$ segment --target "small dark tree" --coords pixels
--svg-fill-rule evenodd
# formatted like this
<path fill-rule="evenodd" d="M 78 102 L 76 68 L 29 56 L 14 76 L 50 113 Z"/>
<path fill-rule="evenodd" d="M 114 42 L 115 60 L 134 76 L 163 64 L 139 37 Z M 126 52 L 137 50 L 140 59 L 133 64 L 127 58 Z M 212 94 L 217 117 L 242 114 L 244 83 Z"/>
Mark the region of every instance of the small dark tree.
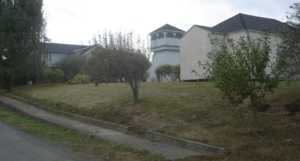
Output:
<path fill-rule="evenodd" d="M 158 82 L 161 76 L 163 76 L 168 82 L 172 81 L 170 82 L 175 82 L 177 79 L 179 75 L 180 66 L 178 65 L 174 66 L 169 64 L 162 64 L 164 65 L 159 65 L 155 70 L 155 74 L 156 74 L 158 78 Z"/>
<path fill-rule="evenodd" d="M 155 70 L 155 74 L 159 76 L 158 77 L 162 76 L 169 82 L 168 76 L 169 78 L 173 73 L 173 66 L 169 64 L 162 64 L 164 65 L 159 65 Z"/>
<path fill-rule="evenodd" d="M 209 34 L 211 44 L 213 45 L 213 50 L 207 54 L 208 60 L 204 65 L 199 62 L 200 66 L 203 66 L 203 69 L 207 69 L 203 76 L 210 79 L 213 78 L 215 87 L 221 90 L 223 98 L 229 100 L 232 105 L 238 106 L 246 98 L 250 96 L 253 113 L 258 135 L 260 132 L 257 120 L 255 107 L 260 105 L 267 92 L 273 92 L 274 88 L 277 88 L 279 81 L 280 71 L 279 64 L 271 63 L 270 60 L 270 35 L 266 32 L 262 32 L 261 37 L 257 39 L 251 39 L 249 35 L 246 38 L 242 36 L 236 44 L 233 39 L 229 38 L 228 34 L 224 33 L 224 39 L 211 38 Z M 270 72 L 266 72 L 267 68 Z"/>
<path fill-rule="evenodd" d="M 11 84 L 13 81 L 15 76 L 15 72 L 17 69 L 10 66 L 3 66 L 1 63 L 0 65 L 0 85 L 2 85 L 4 89 L 8 92 L 12 89 L 11 88 L 12 84 Z"/>
<path fill-rule="evenodd" d="M 150 66 L 150 60 L 149 62 L 150 53 L 150 49 L 146 48 L 143 41 L 142 42 L 139 36 L 134 43 L 133 32 L 123 34 L 122 32 L 118 32 L 114 33 L 110 32 L 104 32 L 102 35 L 98 34 L 98 40 L 94 35 L 93 41 L 92 41 L 95 48 L 92 52 L 92 55 L 90 65 L 90 75 L 95 82 L 95 85 L 103 81 L 107 82 L 111 79 L 115 79 L 119 81 L 123 81 L 128 82 L 132 90 L 133 94 L 133 98 L 134 102 L 138 102 L 138 93 L 139 87 L 138 82 L 140 82 L 146 73 Z"/>
<path fill-rule="evenodd" d="M 300 3 L 295 3 L 289 7 L 295 11 L 294 13 L 289 13 L 289 16 L 287 16 L 287 20 L 286 24 L 282 25 L 279 29 L 280 40 L 278 45 L 277 54 L 279 57 L 284 59 L 285 64 L 283 70 L 284 70 L 283 75 L 282 75 L 289 85 L 290 82 L 293 77 L 300 76 L 300 35 Z"/>
<path fill-rule="evenodd" d="M 84 71 L 87 65 L 87 61 L 86 57 L 82 57 L 81 55 L 72 55 L 63 59 L 57 63 L 57 67 L 62 70 L 65 75 L 64 76 L 64 80 L 67 81 L 68 81 L 74 78 L 77 74 L 82 73 L 80 74 L 85 74 Z"/>

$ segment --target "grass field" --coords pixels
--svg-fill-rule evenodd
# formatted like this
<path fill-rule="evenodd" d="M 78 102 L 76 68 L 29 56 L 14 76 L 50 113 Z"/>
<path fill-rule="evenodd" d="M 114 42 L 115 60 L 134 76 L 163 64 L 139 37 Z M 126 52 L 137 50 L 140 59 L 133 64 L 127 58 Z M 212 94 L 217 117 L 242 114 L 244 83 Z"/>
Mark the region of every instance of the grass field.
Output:
<path fill-rule="evenodd" d="M 156 131 L 166 134 L 196 141 L 226 148 L 228 151 L 228 155 L 212 155 L 195 157 L 191 159 L 223 160 L 227 158 L 230 160 L 294 160 L 299 157 L 300 145 L 299 135 L 300 133 L 300 115 L 297 113 L 291 116 L 287 116 L 288 112 L 282 107 L 287 103 L 295 102 L 300 103 L 300 82 L 294 82 L 290 86 L 286 86 L 284 82 L 280 83 L 279 88 L 275 90 L 275 94 L 267 94 L 266 98 L 271 107 L 267 112 L 262 112 L 258 113 L 258 117 L 259 123 L 263 136 L 259 137 L 254 135 L 255 128 L 253 116 L 249 106 L 249 100 L 245 100 L 244 104 L 237 107 L 231 106 L 228 101 L 222 100 L 218 89 L 213 88 L 213 84 L 207 82 L 195 83 L 188 83 L 179 82 L 175 83 L 141 83 L 139 93 L 139 103 L 132 103 L 132 93 L 129 85 L 119 83 L 103 84 L 96 88 L 93 84 L 78 85 L 56 84 L 44 84 L 29 86 L 22 86 L 13 88 L 11 94 L 26 98 L 55 109 L 100 119 L 116 123 L 136 126 L 136 134 L 142 134 L 144 130 L 160 128 Z"/>

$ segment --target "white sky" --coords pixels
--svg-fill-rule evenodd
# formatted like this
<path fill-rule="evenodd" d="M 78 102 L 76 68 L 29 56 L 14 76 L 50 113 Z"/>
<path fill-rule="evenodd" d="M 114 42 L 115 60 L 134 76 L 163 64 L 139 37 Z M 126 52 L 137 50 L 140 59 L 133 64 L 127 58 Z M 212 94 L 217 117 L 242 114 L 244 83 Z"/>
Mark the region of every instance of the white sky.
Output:
<path fill-rule="evenodd" d="M 53 43 L 76 44 L 81 44 L 88 45 L 93 35 L 106 29 L 114 32 L 121 30 L 129 31 L 133 30 L 134 34 L 139 34 L 145 40 L 148 34 L 158 28 L 168 23 L 173 26 L 186 31 L 195 24 L 211 27 L 239 13 L 242 13 L 256 16 L 276 19 L 285 23 L 287 12 L 294 12 L 289 8 L 295 1 L 289 0 L 44 0 L 44 8 L 47 19 L 47 29 L 48 37 L 51 38 Z"/>

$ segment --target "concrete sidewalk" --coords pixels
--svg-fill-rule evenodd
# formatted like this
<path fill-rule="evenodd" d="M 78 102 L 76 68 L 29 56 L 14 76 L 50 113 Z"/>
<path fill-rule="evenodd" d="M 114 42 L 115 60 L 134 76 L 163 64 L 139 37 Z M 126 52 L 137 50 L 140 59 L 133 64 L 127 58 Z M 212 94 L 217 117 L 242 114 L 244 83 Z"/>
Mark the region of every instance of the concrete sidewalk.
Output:
<path fill-rule="evenodd" d="M 10 98 L 0 95 L 0 105 L 10 110 L 28 117 L 34 118 L 41 122 L 46 122 L 53 125 L 66 127 L 81 132 L 90 134 L 102 140 L 114 141 L 125 144 L 134 148 L 147 150 L 154 153 L 159 153 L 166 157 L 166 159 L 173 159 L 187 157 L 187 156 L 201 154 L 201 153 L 190 150 L 159 142 L 152 142 L 148 140 L 139 138 L 115 131 L 110 130 L 106 129 L 96 126 L 80 122 L 70 119 L 54 115 L 42 110 L 29 105 Z"/>

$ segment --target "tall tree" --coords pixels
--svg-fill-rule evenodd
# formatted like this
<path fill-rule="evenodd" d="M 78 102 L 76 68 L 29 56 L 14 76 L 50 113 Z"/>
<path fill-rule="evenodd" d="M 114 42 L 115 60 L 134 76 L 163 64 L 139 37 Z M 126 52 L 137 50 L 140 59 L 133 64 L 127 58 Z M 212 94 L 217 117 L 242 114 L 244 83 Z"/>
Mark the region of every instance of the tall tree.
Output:
<path fill-rule="evenodd" d="M 139 36 L 134 43 L 133 32 L 123 34 L 122 32 L 118 32 L 114 33 L 105 31 L 102 35 L 99 34 L 97 39 L 95 35 L 93 39 L 93 44 L 96 48 L 92 52 L 92 56 L 90 60 L 91 68 L 90 74 L 93 80 L 97 83 L 101 81 L 107 82 L 112 79 L 123 81 L 123 80 L 129 84 L 132 90 L 133 94 L 133 98 L 134 102 L 138 102 L 138 97 L 139 83 L 150 67 L 150 63 L 149 59 L 150 55 L 150 51 L 149 48 L 145 47 L 144 40 L 143 42 Z"/>
<path fill-rule="evenodd" d="M 294 10 L 294 13 L 289 13 L 287 17 L 287 22 L 279 28 L 280 41 L 278 45 L 277 54 L 280 58 L 284 58 L 285 62 L 284 70 L 283 75 L 284 79 L 287 81 L 288 85 L 293 78 L 300 77 L 300 24 L 300 3 L 294 3 L 290 8 Z"/>
<path fill-rule="evenodd" d="M 39 52 L 40 49 L 41 31 L 43 28 L 43 17 L 42 10 L 43 0 L 1 0 L 0 3 L 0 62 L 3 66 L 10 67 L 19 68 L 19 70 L 14 70 L 17 71 L 22 72 L 22 67 L 30 54 Z M 7 90 L 10 91 L 11 87 L 13 83 L 13 80 L 11 80 L 5 84 L 8 84 Z"/>

